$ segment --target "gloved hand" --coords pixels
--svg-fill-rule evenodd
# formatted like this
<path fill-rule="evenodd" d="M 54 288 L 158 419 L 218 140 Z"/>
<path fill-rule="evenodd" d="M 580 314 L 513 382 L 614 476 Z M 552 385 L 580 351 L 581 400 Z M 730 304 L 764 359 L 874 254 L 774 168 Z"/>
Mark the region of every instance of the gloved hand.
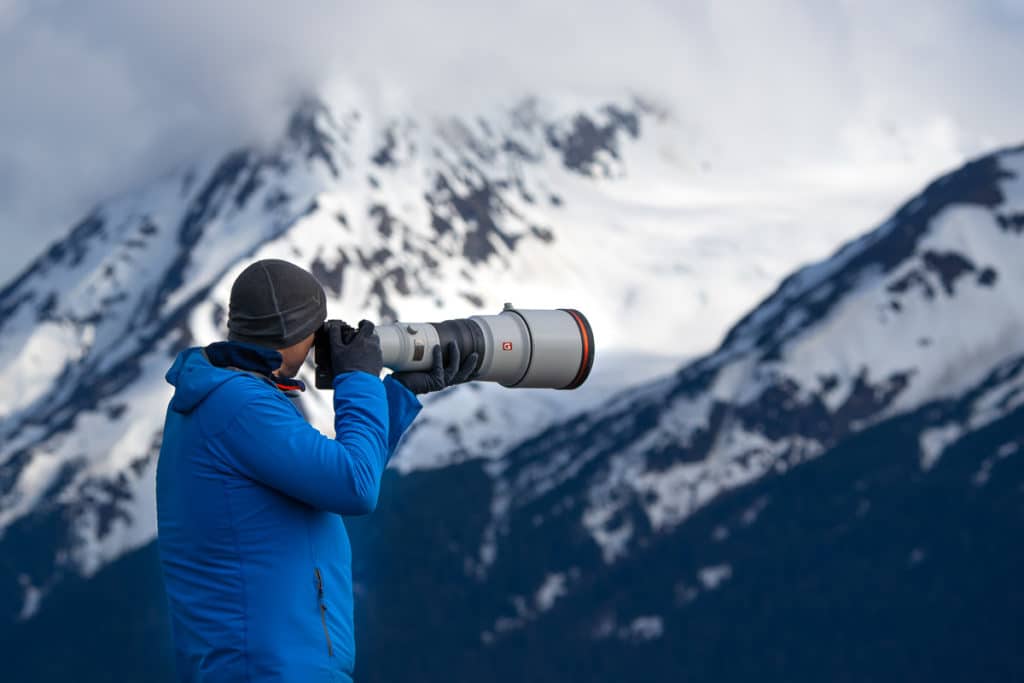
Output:
<path fill-rule="evenodd" d="M 429 371 L 417 371 L 397 372 L 392 374 L 393 378 L 401 383 L 415 394 L 422 394 L 437 391 L 453 385 L 468 381 L 470 377 L 476 369 L 480 355 L 476 352 L 471 353 L 462 364 L 460 351 L 456 342 L 450 341 L 446 347 L 449 361 L 446 366 L 443 362 L 443 355 L 440 345 L 433 347 L 433 365 Z"/>
<path fill-rule="evenodd" d="M 379 340 L 374 331 L 374 324 L 366 320 L 361 320 L 357 330 L 339 320 L 330 320 L 325 323 L 330 343 L 332 368 L 335 376 L 343 372 L 362 371 L 378 377 L 383 367 L 382 353 Z"/>

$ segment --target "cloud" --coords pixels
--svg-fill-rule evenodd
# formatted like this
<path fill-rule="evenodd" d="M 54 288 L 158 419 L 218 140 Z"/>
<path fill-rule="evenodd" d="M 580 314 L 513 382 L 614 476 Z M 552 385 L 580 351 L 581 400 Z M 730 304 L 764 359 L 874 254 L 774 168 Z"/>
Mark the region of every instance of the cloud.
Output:
<path fill-rule="evenodd" d="M 174 165 L 209 151 L 268 139 L 279 130 L 292 103 L 303 93 L 320 91 L 337 82 L 358 82 L 387 101 L 393 94 L 416 111 L 464 111 L 529 92 L 598 95 L 635 91 L 669 103 L 692 135 L 705 141 L 721 165 L 766 170 L 781 165 L 835 166 L 875 157 L 967 155 L 1024 138 L 1019 122 L 1023 95 L 1015 84 L 1024 61 L 1024 12 L 1019 0 L 971 3 L 910 0 L 906 2 L 787 0 L 765 3 L 675 0 L 470 2 L 421 3 L 408 0 L 371 2 L 230 0 L 141 3 L 124 0 L 0 0 L 0 211 L 0 227 L 9 243 L 0 265 L 0 279 L 6 279 L 99 199 L 132 188 Z"/>

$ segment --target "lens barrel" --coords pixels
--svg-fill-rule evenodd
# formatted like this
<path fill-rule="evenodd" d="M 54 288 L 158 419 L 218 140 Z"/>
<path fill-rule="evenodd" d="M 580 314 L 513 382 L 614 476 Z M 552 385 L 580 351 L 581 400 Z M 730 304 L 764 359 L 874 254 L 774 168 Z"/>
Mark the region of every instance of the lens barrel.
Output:
<path fill-rule="evenodd" d="M 455 341 L 459 349 L 462 362 L 475 351 L 478 355 L 477 367 L 475 372 L 479 371 L 484 359 L 487 346 L 483 331 L 479 325 L 468 319 L 454 319 L 433 324 L 438 336 L 443 353 L 446 353 L 449 342 Z M 443 360 L 448 361 L 447 354 Z"/>
<path fill-rule="evenodd" d="M 575 309 L 558 309 L 548 310 L 518 309 L 508 305 L 499 315 L 477 316 L 434 323 L 397 323 L 377 327 L 376 331 L 381 341 L 384 365 L 396 371 L 421 371 L 430 369 L 433 346 L 438 345 L 443 349 L 453 340 L 457 342 L 463 359 L 476 351 L 479 361 L 471 380 L 496 382 L 511 388 L 551 388 L 568 390 L 578 388 L 586 381 L 593 366 L 595 351 L 593 331 L 585 316 Z"/>

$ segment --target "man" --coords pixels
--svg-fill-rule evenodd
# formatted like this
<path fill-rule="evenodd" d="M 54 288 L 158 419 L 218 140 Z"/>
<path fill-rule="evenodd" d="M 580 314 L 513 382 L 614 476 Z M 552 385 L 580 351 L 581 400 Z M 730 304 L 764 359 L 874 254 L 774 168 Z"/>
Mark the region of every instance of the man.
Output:
<path fill-rule="evenodd" d="M 372 323 L 363 320 L 356 330 L 335 319 L 326 323 L 334 372 L 335 439 L 314 429 L 290 401 L 306 388 L 294 375 L 300 370 L 326 317 L 325 293 L 312 274 L 288 262 L 273 259 L 254 262 L 234 281 L 229 302 L 228 340 L 181 351 L 165 377 L 176 389 L 168 407 L 157 473 L 158 543 L 170 612 L 180 681 L 351 681 L 355 658 L 350 545 L 341 515 L 363 515 L 375 509 L 382 473 L 398 441 L 422 407 L 416 395 L 466 381 L 478 358 L 471 354 L 461 374 L 458 347 L 448 345 L 449 364 L 443 365 L 441 350 L 435 348 L 431 372 L 395 373 L 381 382 L 382 356 Z"/>

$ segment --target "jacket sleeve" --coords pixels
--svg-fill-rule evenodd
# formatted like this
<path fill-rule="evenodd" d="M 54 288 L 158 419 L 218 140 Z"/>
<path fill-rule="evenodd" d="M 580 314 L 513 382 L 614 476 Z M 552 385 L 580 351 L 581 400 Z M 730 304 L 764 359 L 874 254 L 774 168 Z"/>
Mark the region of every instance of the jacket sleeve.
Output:
<path fill-rule="evenodd" d="M 416 395 L 402 384 L 389 375 L 383 379 L 387 399 L 389 416 L 388 457 L 392 455 L 401 438 L 422 408 L 422 404 Z"/>
<path fill-rule="evenodd" d="M 350 372 L 337 375 L 334 386 L 335 440 L 325 436 L 305 420 L 293 406 L 270 394 L 260 395 L 245 403 L 221 437 L 225 448 L 225 455 L 236 469 L 250 478 L 319 509 L 346 515 L 367 514 L 375 509 L 382 475 L 390 453 L 389 418 L 391 411 L 385 388 L 379 379 L 363 372 Z"/>

